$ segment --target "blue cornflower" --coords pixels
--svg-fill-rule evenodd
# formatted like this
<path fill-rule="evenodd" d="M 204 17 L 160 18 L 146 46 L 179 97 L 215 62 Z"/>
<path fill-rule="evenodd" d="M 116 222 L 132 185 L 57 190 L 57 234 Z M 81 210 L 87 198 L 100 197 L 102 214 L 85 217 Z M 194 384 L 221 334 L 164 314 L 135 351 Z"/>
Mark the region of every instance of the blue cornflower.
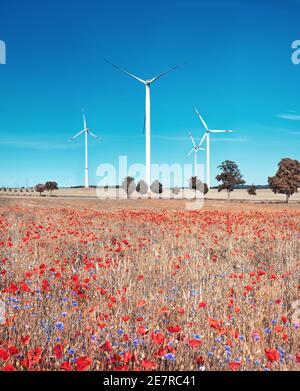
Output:
<path fill-rule="evenodd" d="M 172 361 L 176 361 L 176 358 L 174 354 L 170 353 L 169 353 L 165 355 L 165 359 Z"/>
<path fill-rule="evenodd" d="M 74 306 L 78 306 L 78 304 L 74 299 L 72 302 L 73 307 Z"/>
<path fill-rule="evenodd" d="M 136 346 L 138 346 L 139 342 L 139 341 L 140 340 L 136 339 L 132 341 L 132 344 Z"/>
<path fill-rule="evenodd" d="M 245 336 L 241 335 L 239 336 L 239 340 L 244 341 L 246 340 Z"/>
<path fill-rule="evenodd" d="M 270 328 L 267 327 L 265 330 L 266 335 L 267 334 L 271 334 L 271 332 L 272 332 Z"/>
<path fill-rule="evenodd" d="M 61 322 L 57 322 L 55 326 L 58 330 L 64 330 L 64 324 Z"/>
<path fill-rule="evenodd" d="M 71 348 L 70 349 L 69 347 L 68 352 L 69 355 L 73 355 L 75 352 L 75 350 Z"/>

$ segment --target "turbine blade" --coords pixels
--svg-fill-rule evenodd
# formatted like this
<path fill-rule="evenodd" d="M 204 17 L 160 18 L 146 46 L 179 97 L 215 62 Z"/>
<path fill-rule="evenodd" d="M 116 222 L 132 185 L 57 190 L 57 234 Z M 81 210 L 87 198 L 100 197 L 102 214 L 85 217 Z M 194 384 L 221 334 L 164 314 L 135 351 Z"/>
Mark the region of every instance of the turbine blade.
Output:
<path fill-rule="evenodd" d="M 83 130 L 78 133 L 74 136 L 69 139 L 69 141 L 71 141 L 75 139 L 81 134 L 86 131 L 85 130 L 84 128 Z"/>
<path fill-rule="evenodd" d="M 84 125 L 84 129 L 87 129 L 86 120 L 85 116 L 84 109 L 82 109 L 83 117 Z"/>
<path fill-rule="evenodd" d="M 207 132 L 206 131 L 202 138 L 199 144 L 199 148 L 203 143 L 204 141 L 207 136 Z"/>
<path fill-rule="evenodd" d="M 152 83 L 168 73 L 169 73 L 174 70 L 182 66 L 183 65 L 177 65 L 168 70 L 162 73 L 155 77 L 150 80 L 150 83 Z"/>
<path fill-rule="evenodd" d="M 190 152 L 187 154 L 186 158 L 188 158 L 192 153 L 193 151 L 194 153 L 195 149 L 193 147 Z"/>
<path fill-rule="evenodd" d="M 98 136 L 94 134 L 90 131 L 87 132 L 92 136 L 97 139 L 99 139 L 99 136 Z"/>
<path fill-rule="evenodd" d="M 114 64 L 108 60 L 104 58 L 105 61 L 110 64 L 117 69 L 133 78 L 142 83 L 145 84 L 145 81 L 142 79 L 127 71 Z"/>
<path fill-rule="evenodd" d="M 234 131 L 230 130 L 211 130 L 208 132 L 217 133 L 226 133 L 230 132 L 230 133 Z"/>
<path fill-rule="evenodd" d="M 204 126 L 207 131 L 208 129 L 208 127 L 204 120 L 197 109 L 195 108 L 194 108 L 197 115 L 201 121 Z"/>
<path fill-rule="evenodd" d="M 193 144 L 194 148 L 196 145 L 194 139 L 191 133 L 189 133 L 189 135 Z"/>

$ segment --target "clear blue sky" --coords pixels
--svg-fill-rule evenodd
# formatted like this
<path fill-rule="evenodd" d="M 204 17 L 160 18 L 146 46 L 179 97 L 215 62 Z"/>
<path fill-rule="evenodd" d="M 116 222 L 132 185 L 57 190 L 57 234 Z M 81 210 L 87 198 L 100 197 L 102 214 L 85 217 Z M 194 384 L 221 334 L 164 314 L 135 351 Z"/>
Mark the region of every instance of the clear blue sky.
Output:
<path fill-rule="evenodd" d="M 211 128 L 229 128 L 237 131 L 233 134 L 213 136 L 211 145 L 212 161 L 212 178 L 217 174 L 217 165 L 225 159 L 237 161 L 248 183 L 265 184 L 268 176 L 275 172 L 278 161 L 283 157 L 300 158 L 300 67 L 291 63 L 291 43 L 300 37 L 299 19 L 300 1 L 236 1 L 165 0 L 139 1 L 53 0 L 48 2 L 37 0 L 2 0 L 0 10 L 0 39 L 7 43 L 7 65 L 0 65 L 0 185 L 19 186 L 55 179 L 62 186 L 83 184 L 84 150 L 83 137 L 70 144 L 67 139 L 82 128 L 81 108 L 85 107 L 89 126 L 102 140 L 90 140 L 90 183 L 97 183 L 96 168 L 99 163 L 116 163 L 119 155 L 128 155 L 129 162 L 144 162 L 144 90 L 143 86 L 119 72 L 102 60 L 106 57 L 141 77 L 150 78 L 176 64 L 188 63 L 152 86 L 152 163 L 186 163 L 185 155 L 192 145 L 187 137 L 189 130 L 199 139 L 204 131 L 192 109 L 196 105 Z"/>

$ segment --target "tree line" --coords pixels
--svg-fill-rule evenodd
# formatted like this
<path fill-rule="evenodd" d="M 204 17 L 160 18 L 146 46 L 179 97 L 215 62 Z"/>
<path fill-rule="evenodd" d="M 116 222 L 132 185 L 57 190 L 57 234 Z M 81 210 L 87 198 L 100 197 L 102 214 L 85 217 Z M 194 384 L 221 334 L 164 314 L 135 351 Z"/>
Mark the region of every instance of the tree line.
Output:
<path fill-rule="evenodd" d="M 50 197 L 52 195 L 52 191 L 54 190 L 58 190 L 58 186 L 57 182 L 53 181 L 48 181 L 44 184 L 42 184 L 40 183 L 35 186 L 35 191 L 39 193 L 41 197 L 41 195 L 44 191 L 48 191 L 50 193 Z"/>
<path fill-rule="evenodd" d="M 268 177 L 268 184 L 271 190 L 276 194 L 284 194 L 286 197 L 286 203 L 288 203 L 290 196 L 297 192 L 300 185 L 300 161 L 289 158 L 282 158 L 278 164 L 278 169 L 274 176 Z M 227 192 L 227 200 L 230 201 L 230 193 L 238 186 L 244 185 L 245 182 L 238 166 L 234 161 L 226 160 L 218 166 L 220 173 L 215 177 L 219 183 L 218 188 L 218 192 L 223 190 Z M 122 182 L 121 187 L 126 193 L 128 199 L 135 190 L 141 195 L 146 195 L 149 191 L 149 186 L 144 180 L 140 180 L 136 185 L 134 177 L 126 176 Z M 205 194 L 209 191 L 207 184 L 202 182 L 198 177 L 192 176 L 189 181 L 189 188 L 195 190 L 195 196 L 197 190 Z M 44 184 L 37 184 L 34 189 L 41 195 L 44 191 L 48 191 L 52 196 L 52 191 L 58 190 L 58 184 L 54 181 L 48 181 Z M 156 179 L 150 186 L 150 190 L 159 196 L 163 191 L 163 185 Z M 247 190 L 249 195 L 254 196 L 256 195 L 257 188 L 253 183 Z M 180 190 L 177 186 L 171 190 L 174 195 L 179 194 Z"/>
<path fill-rule="evenodd" d="M 300 185 L 300 161 L 288 158 L 282 158 L 278 165 L 278 169 L 274 176 L 268 177 L 268 184 L 271 190 L 276 194 L 284 194 L 286 197 L 286 203 L 288 203 L 290 196 L 297 192 Z M 245 182 L 238 166 L 234 161 L 226 160 L 217 167 L 221 171 L 216 177 L 216 179 L 219 183 L 218 188 L 218 192 L 223 190 L 227 192 L 227 200 L 230 201 L 230 194 L 237 186 L 244 185 Z M 128 175 L 123 181 L 121 186 L 125 191 L 127 195 L 127 199 L 135 190 L 142 195 L 148 193 L 149 187 L 145 181 L 141 180 L 136 185 L 134 178 Z M 189 179 L 189 187 L 196 191 L 200 191 L 205 195 L 209 190 L 206 183 L 202 183 L 198 177 L 194 176 Z M 160 194 L 163 192 L 163 185 L 157 180 L 155 180 L 150 187 L 150 190 L 155 193 Z M 248 193 L 251 197 L 256 195 L 257 188 L 253 183 L 247 190 Z M 174 194 L 178 194 L 180 190 L 177 187 L 171 190 Z"/>

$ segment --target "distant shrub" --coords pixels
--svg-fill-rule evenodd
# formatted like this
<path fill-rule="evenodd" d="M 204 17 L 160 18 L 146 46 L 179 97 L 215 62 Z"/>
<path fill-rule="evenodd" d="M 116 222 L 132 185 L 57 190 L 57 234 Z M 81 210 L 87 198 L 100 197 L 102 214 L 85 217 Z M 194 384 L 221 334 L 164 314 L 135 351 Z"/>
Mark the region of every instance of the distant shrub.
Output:
<path fill-rule="evenodd" d="M 136 191 L 140 194 L 143 195 L 148 193 L 149 187 L 147 183 L 143 180 L 140 180 L 137 185 L 136 187 Z"/>

